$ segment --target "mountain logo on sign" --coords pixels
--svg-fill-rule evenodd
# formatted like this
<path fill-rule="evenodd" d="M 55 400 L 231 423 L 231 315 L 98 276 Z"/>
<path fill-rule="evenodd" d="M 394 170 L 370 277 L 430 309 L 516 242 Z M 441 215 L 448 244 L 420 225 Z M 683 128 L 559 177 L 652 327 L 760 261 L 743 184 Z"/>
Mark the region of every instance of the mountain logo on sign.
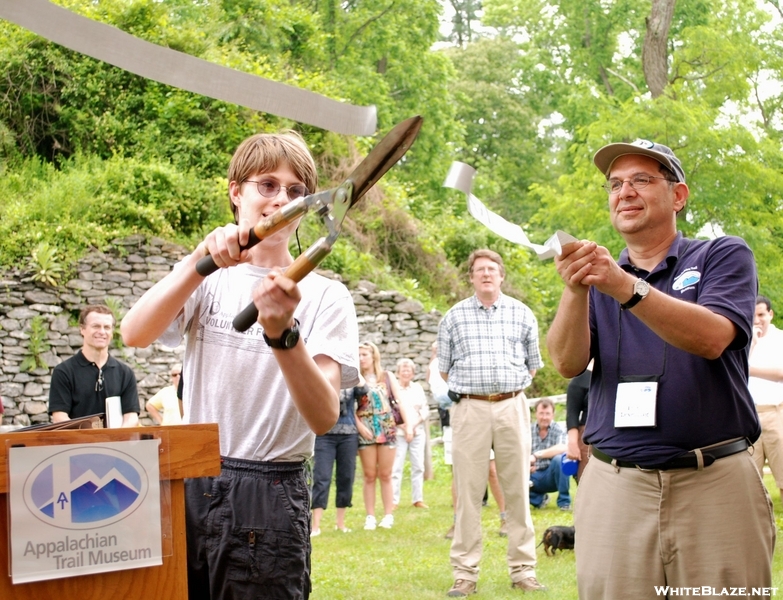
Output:
<path fill-rule="evenodd" d="M 146 473 L 134 458 L 117 451 L 106 448 L 88 450 L 82 449 L 57 454 L 44 461 L 34 469 L 25 486 L 25 500 L 29 510 L 38 518 L 52 525 L 69 529 L 87 529 L 112 523 L 120 520 L 135 510 L 146 495 L 147 487 Z"/>

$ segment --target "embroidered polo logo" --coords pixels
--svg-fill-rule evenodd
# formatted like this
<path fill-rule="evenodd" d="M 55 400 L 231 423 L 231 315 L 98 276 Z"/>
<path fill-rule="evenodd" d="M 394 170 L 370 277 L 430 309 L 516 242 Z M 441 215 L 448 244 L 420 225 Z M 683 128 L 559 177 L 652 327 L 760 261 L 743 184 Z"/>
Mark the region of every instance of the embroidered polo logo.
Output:
<path fill-rule="evenodd" d="M 701 273 L 694 268 L 685 271 L 676 277 L 671 288 L 676 291 L 683 291 L 696 285 L 701 280 Z"/>

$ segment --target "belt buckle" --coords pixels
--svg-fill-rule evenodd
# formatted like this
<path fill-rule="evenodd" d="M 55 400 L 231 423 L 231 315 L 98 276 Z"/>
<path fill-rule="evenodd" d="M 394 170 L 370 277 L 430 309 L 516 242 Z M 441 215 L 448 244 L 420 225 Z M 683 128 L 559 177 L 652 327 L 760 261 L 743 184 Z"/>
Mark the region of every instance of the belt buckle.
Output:
<path fill-rule="evenodd" d="M 487 401 L 492 402 L 496 401 L 504 394 L 500 393 L 493 393 L 495 394 L 491 394 L 487 395 Z"/>

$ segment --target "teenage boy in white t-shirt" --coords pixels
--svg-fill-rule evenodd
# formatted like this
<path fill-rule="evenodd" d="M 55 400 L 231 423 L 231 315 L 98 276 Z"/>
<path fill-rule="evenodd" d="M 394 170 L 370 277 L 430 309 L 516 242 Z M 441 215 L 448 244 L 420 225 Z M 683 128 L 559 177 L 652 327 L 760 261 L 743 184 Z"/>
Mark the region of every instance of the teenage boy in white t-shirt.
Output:
<path fill-rule="evenodd" d="M 122 334 L 127 345 L 146 347 L 156 340 L 173 347 L 186 340 L 184 402 L 186 423 L 218 422 L 223 469 L 220 476 L 186 481 L 189 598 L 196 599 L 231 597 L 308 597 L 310 590 L 310 547 L 309 499 L 304 463 L 313 453 L 315 435 L 326 433 L 336 422 L 339 411 L 339 390 L 358 384 L 358 327 L 351 297 L 344 285 L 311 273 L 298 284 L 283 273 L 294 262 L 288 246 L 298 220 L 243 251 L 253 224 L 317 187 L 315 164 L 303 140 L 293 132 L 282 134 L 256 134 L 240 144 L 229 166 L 229 198 L 236 222 L 210 232 L 197 248 L 139 300 L 122 321 Z M 258 310 L 258 321 L 243 334 L 232 329 L 232 318 L 252 301 Z M 196 262 L 209 253 L 220 269 L 205 278 L 195 271 Z"/>

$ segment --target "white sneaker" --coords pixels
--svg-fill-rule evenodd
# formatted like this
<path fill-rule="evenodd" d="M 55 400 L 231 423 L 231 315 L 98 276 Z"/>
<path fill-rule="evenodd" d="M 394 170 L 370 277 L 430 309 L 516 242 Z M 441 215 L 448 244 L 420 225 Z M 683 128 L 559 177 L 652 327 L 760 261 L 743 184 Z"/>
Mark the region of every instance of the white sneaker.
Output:
<path fill-rule="evenodd" d="M 310 537 L 315 537 L 320 535 L 321 534 L 321 530 L 319 529 L 315 529 L 311 531 Z"/>
<path fill-rule="evenodd" d="M 365 521 L 364 530 L 375 530 L 376 528 L 376 520 L 375 516 L 371 515 L 367 515 Z"/>
<path fill-rule="evenodd" d="M 393 526 L 394 518 L 392 514 L 386 514 L 382 519 L 378 525 L 378 526 L 382 528 L 389 529 Z"/>

